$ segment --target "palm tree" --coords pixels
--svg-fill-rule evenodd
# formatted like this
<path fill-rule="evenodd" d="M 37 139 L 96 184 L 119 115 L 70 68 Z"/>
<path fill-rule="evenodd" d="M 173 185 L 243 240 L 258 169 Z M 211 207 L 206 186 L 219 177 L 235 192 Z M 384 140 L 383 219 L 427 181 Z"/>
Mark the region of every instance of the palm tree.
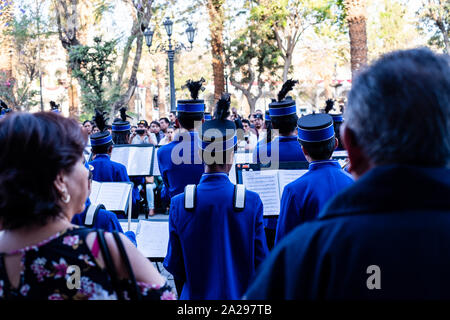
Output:
<path fill-rule="evenodd" d="M 210 26 L 211 40 L 212 63 L 214 83 L 214 97 L 216 101 L 220 99 L 221 94 L 225 91 L 224 70 L 224 55 L 223 40 L 224 18 L 224 7 L 223 9 L 224 0 L 207 0 L 206 5 L 208 10 Z"/>
<path fill-rule="evenodd" d="M 347 12 L 347 20 L 349 27 L 350 45 L 352 78 L 360 68 L 367 63 L 367 54 L 368 50 L 367 45 L 366 22 L 366 0 L 345 0 L 345 5 Z"/>

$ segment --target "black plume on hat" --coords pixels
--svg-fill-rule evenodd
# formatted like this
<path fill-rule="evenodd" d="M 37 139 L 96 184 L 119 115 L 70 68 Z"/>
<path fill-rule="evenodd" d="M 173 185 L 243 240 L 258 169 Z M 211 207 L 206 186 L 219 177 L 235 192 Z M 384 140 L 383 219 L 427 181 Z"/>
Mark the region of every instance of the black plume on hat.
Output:
<path fill-rule="evenodd" d="M 0 98 L 0 110 L 3 109 L 8 109 L 8 107 L 6 103 L 2 100 Z"/>
<path fill-rule="evenodd" d="M 334 100 L 330 99 L 327 99 L 326 102 L 325 113 L 328 113 L 333 109 L 334 105 Z"/>
<path fill-rule="evenodd" d="M 295 80 L 289 79 L 283 85 L 281 89 L 278 94 L 278 102 L 281 102 L 286 96 L 288 92 L 292 90 L 296 83 L 297 85 L 298 81 L 299 80 Z"/>
<path fill-rule="evenodd" d="M 187 81 L 185 87 L 187 87 L 190 92 L 191 96 L 191 97 L 193 100 L 197 100 L 198 98 L 199 91 L 202 90 L 202 92 L 205 88 L 201 85 L 205 82 L 205 79 L 203 77 L 198 81 L 194 81 L 190 79 Z"/>
<path fill-rule="evenodd" d="M 59 105 L 57 105 L 54 101 L 50 101 L 51 110 L 57 110 L 59 109 Z"/>
<path fill-rule="evenodd" d="M 230 94 L 226 93 L 221 96 L 216 105 L 215 115 L 215 119 L 222 120 L 226 120 L 230 113 L 229 111 L 231 102 L 230 99 Z"/>
<path fill-rule="evenodd" d="M 106 130 L 107 122 L 106 124 L 107 120 L 105 117 L 106 112 L 102 112 L 98 109 L 95 109 L 95 115 L 93 118 L 93 120 L 98 128 L 99 128 L 100 132 L 102 132 Z"/>
<path fill-rule="evenodd" d="M 127 121 L 127 117 L 128 118 L 132 119 L 131 118 L 130 116 L 126 114 L 126 110 L 128 110 L 124 107 L 123 107 L 119 109 L 120 113 L 120 117 L 124 122 Z"/>

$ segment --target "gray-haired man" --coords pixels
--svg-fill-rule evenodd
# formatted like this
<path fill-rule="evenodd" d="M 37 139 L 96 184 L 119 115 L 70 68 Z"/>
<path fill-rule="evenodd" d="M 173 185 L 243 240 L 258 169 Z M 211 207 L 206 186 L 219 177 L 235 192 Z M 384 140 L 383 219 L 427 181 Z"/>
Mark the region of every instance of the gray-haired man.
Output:
<path fill-rule="evenodd" d="M 246 294 L 247 299 L 450 299 L 450 257 L 448 253 L 450 246 L 450 110 L 450 67 L 448 57 L 435 54 L 426 48 L 391 53 L 380 59 L 354 79 L 344 116 L 346 122 L 341 130 L 344 143 L 349 155 L 351 172 L 357 180 L 355 184 L 334 198 L 319 215 L 319 220 L 300 225 L 277 245 Z"/>

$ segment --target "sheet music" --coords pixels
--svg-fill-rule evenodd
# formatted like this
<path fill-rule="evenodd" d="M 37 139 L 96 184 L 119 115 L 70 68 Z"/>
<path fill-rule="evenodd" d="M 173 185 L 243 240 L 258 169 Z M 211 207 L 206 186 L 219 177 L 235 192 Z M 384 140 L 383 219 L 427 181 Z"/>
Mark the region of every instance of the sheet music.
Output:
<path fill-rule="evenodd" d="M 131 231 L 132 231 L 136 234 L 137 234 L 138 222 L 131 222 L 130 225 L 131 229 L 129 231 L 128 228 L 128 222 L 126 221 L 122 222 L 121 220 L 120 224 L 124 232 Z"/>
<path fill-rule="evenodd" d="M 243 170 L 242 173 L 243 182 L 247 189 L 254 192 L 258 193 L 263 203 L 263 215 L 278 215 L 280 210 L 280 195 L 279 184 L 278 171 L 274 170 L 252 171 Z"/>
<path fill-rule="evenodd" d="M 153 145 L 149 145 L 145 147 L 123 147 L 113 148 L 111 156 L 111 160 L 118 162 L 122 164 L 126 167 L 128 175 L 133 176 L 148 176 L 150 173 L 150 169 L 153 151 Z"/>
<path fill-rule="evenodd" d="M 341 150 L 337 151 L 334 151 L 332 155 L 332 158 L 339 157 L 348 157 L 348 155 L 347 150 Z"/>
<path fill-rule="evenodd" d="M 283 195 L 284 187 L 288 184 L 296 180 L 308 171 L 309 170 L 279 170 L 278 173 L 279 179 L 280 193 L 281 197 Z"/>
<path fill-rule="evenodd" d="M 100 189 L 101 183 L 100 183 L 96 181 L 92 181 L 91 186 L 91 191 L 89 197 L 91 203 L 96 203 Z"/>
<path fill-rule="evenodd" d="M 145 257 L 150 258 L 164 258 L 167 253 L 168 244 L 169 240 L 169 230 L 168 221 L 153 221 L 141 220 L 137 228 L 137 237 L 136 237 L 138 249 Z"/>
<path fill-rule="evenodd" d="M 111 160 L 122 164 L 123 165 L 127 168 L 127 173 L 128 171 L 128 166 L 129 152 L 130 148 L 126 147 L 120 147 L 116 148 L 113 148 L 112 151 L 111 156 Z"/>
<path fill-rule="evenodd" d="M 130 147 L 129 159 L 128 162 L 127 171 L 129 175 L 141 175 L 145 176 L 150 174 L 150 169 L 153 151 L 153 147 Z"/>
<path fill-rule="evenodd" d="M 100 184 L 99 190 L 96 197 L 91 193 L 92 197 L 90 197 L 91 201 L 94 205 L 103 204 L 107 210 L 114 211 L 122 211 L 126 212 L 128 199 L 131 191 L 131 184 L 127 183 L 113 182 L 105 182 Z"/>
<path fill-rule="evenodd" d="M 160 148 L 156 148 L 155 150 L 154 161 L 153 167 L 152 176 L 160 176 L 161 174 L 159 168 L 159 166 L 157 154 L 158 153 Z"/>

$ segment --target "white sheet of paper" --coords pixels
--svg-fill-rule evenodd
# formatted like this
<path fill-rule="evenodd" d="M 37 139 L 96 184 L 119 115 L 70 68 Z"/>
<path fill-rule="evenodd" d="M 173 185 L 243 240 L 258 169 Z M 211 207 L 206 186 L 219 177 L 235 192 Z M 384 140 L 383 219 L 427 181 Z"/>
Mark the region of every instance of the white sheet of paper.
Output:
<path fill-rule="evenodd" d="M 153 152 L 153 147 L 130 147 L 130 151 L 129 156 L 127 171 L 129 175 L 136 175 L 149 176 L 150 172 L 151 161 Z"/>
<path fill-rule="evenodd" d="M 280 210 L 280 202 L 279 185 L 278 172 L 275 170 L 251 171 L 242 170 L 243 183 L 248 190 L 258 193 L 262 201 L 263 205 L 263 215 L 278 215 Z"/>
<path fill-rule="evenodd" d="M 348 153 L 347 150 L 341 150 L 337 151 L 334 151 L 332 155 L 332 158 L 337 157 L 348 157 Z"/>
<path fill-rule="evenodd" d="M 137 222 L 131 222 L 130 225 L 130 230 L 128 230 L 128 222 L 123 221 L 125 222 L 120 222 L 120 224 L 124 232 L 131 231 L 133 231 L 136 235 L 138 226 L 139 223 Z"/>
<path fill-rule="evenodd" d="M 159 169 L 159 165 L 158 160 L 157 153 L 159 150 L 159 148 L 157 148 L 155 149 L 154 162 L 153 167 L 153 171 L 152 175 L 155 176 L 160 176 L 161 174 Z"/>
<path fill-rule="evenodd" d="M 120 147 L 118 148 L 113 148 L 112 151 L 111 156 L 111 160 L 122 164 L 123 165 L 127 168 L 128 168 L 129 150 L 131 149 L 127 147 Z"/>
<path fill-rule="evenodd" d="M 279 179 L 280 193 L 281 197 L 283 195 L 284 187 L 288 184 L 296 180 L 308 171 L 309 170 L 279 170 L 278 173 Z"/>
<path fill-rule="evenodd" d="M 131 184 L 127 183 L 113 182 L 105 182 L 101 184 L 100 190 L 97 197 L 96 196 L 95 202 L 91 200 L 94 204 L 103 204 L 107 210 L 114 211 L 126 211 L 127 206 L 127 202 L 131 191 Z"/>
<path fill-rule="evenodd" d="M 253 163 L 253 154 L 251 153 L 235 153 L 235 162 L 236 164 L 240 164 Z"/>
<path fill-rule="evenodd" d="M 153 152 L 153 146 L 149 145 L 148 147 L 125 147 L 113 148 L 111 156 L 111 160 L 123 164 L 127 169 L 128 175 L 135 176 L 148 176 L 150 172 L 151 161 Z"/>
<path fill-rule="evenodd" d="M 92 181 L 91 186 L 91 192 L 89 196 L 91 203 L 97 203 L 98 193 L 99 195 L 100 189 L 101 183 L 100 183 L 96 181 Z"/>
<path fill-rule="evenodd" d="M 153 221 L 141 220 L 137 229 L 137 237 L 136 237 L 138 249 L 145 257 L 150 258 L 164 258 L 167 253 L 168 244 L 169 240 L 169 230 L 168 221 Z"/>

